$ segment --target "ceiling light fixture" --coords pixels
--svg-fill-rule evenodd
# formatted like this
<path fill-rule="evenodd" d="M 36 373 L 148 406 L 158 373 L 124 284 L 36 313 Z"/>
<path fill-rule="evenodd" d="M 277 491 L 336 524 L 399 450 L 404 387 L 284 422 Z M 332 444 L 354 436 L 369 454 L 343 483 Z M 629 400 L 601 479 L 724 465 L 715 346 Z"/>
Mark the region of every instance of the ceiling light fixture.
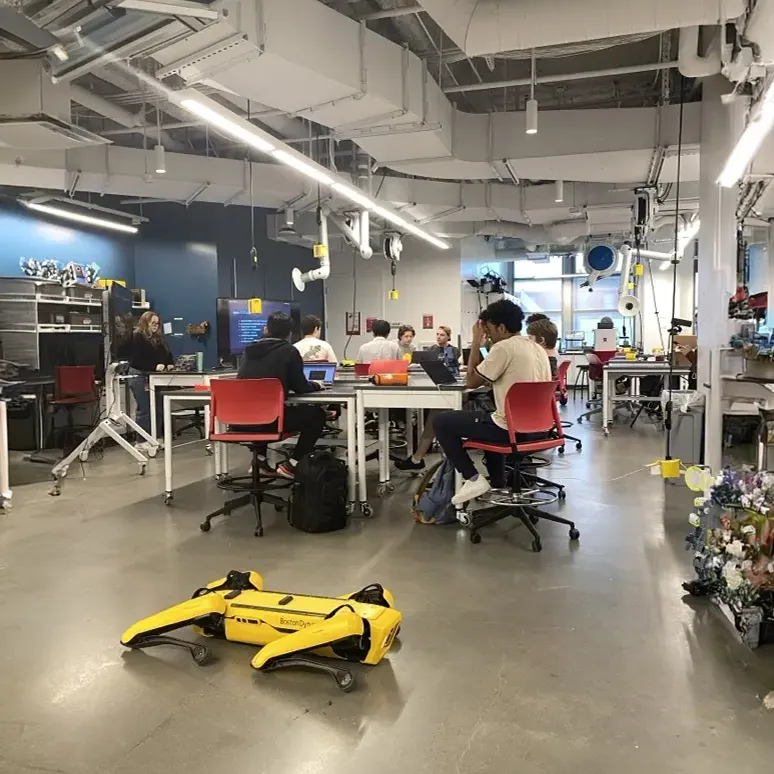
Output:
<path fill-rule="evenodd" d="M 29 209 L 63 219 L 107 229 L 133 234 L 138 233 L 138 228 L 135 226 L 86 215 L 66 209 L 28 201 L 23 201 L 23 204 Z"/>
<path fill-rule="evenodd" d="M 211 20 L 217 20 L 220 15 L 218 11 L 209 7 L 205 4 L 192 2 L 187 2 L 183 0 L 120 0 L 114 5 L 123 9 L 171 16 L 188 17 Z"/>
<path fill-rule="evenodd" d="M 555 180 L 555 203 L 563 203 L 564 197 L 563 180 Z"/>
<path fill-rule="evenodd" d="M 155 170 L 156 174 L 166 174 L 165 153 L 165 147 L 160 143 L 154 146 L 155 166 Z"/>
<path fill-rule="evenodd" d="M 538 130 L 538 103 L 535 97 L 536 63 L 534 48 L 531 52 L 531 69 L 530 98 L 526 104 L 526 134 L 537 134 Z"/>
<path fill-rule="evenodd" d="M 182 107 L 201 118 L 224 133 L 251 146 L 264 153 L 269 153 L 276 148 L 273 144 L 261 136 L 250 122 L 233 114 L 233 118 L 228 117 L 204 104 L 203 100 L 195 99 L 184 99 L 181 103 Z M 224 108 L 222 112 L 227 113 L 231 112 Z"/>
<path fill-rule="evenodd" d="M 774 78 L 767 87 L 746 127 L 728 158 L 724 167 L 716 182 L 721 186 L 727 188 L 733 187 L 742 176 L 774 124 Z"/>
<path fill-rule="evenodd" d="M 441 249 L 449 249 L 450 245 L 423 230 L 416 224 L 402 218 L 390 210 L 377 204 L 375 200 L 351 185 L 347 184 L 323 166 L 285 145 L 260 128 L 211 99 L 190 90 L 170 96 L 172 100 L 226 135 L 253 147 L 320 184 L 331 187 L 332 191 L 366 211 L 372 211 L 418 237 Z"/>
<path fill-rule="evenodd" d="M 272 152 L 272 156 L 283 163 L 291 167 L 322 184 L 328 186 L 333 185 L 334 181 L 332 177 L 321 171 L 316 167 L 299 158 L 295 155 L 284 150 L 276 150 Z"/>
<path fill-rule="evenodd" d="M 69 60 L 69 55 L 63 45 L 57 44 L 50 49 L 50 53 L 54 55 L 60 62 L 65 62 Z"/>

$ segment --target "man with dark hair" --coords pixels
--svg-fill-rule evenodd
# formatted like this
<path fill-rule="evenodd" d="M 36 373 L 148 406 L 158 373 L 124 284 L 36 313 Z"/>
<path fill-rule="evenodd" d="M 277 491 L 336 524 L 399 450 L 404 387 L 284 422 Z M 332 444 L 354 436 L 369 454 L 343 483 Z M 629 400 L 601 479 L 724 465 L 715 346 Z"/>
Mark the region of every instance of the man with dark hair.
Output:
<path fill-rule="evenodd" d="M 300 328 L 304 338 L 294 344 L 305 362 L 316 361 L 337 362 L 335 352 L 329 343 L 321 339 L 322 320 L 314 315 L 308 315 L 301 319 Z"/>
<path fill-rule="evenodd" d="M 504 455 L 484 453 L 492 484 L 479 474 L 463 446 L 465 439 L 502 444 L 509 444 L 505 407 L 506 394 L 515 382 L 552 382 L 550 366 L 545 350 L 527 337 L 520 335 L 524 316 L 520 307 L 509 300 L 503 299 L 492 304 L 482 311 L 474 328 L 466 376 L 466 386 L 473 389 L 488 385 L 492 385 L 496 410 L 491 414 L 481 411 L 451 411 L 440 414 L 433 420 L 436 437 L 447 457 L 465 480 L 460 492 L 452 498 L 453 504 L 458 505 L 480 497 L 492 487 L 499 488 L 504 486 Z M 480 348 L 488 337 L 493 344 L 486 357 L 481 359 Z"/>
<path fill-rule="evenodd" d="M 410 324 L 402 324 L 398 330 L 398 342 L 400 354 L 404 359 L 407 354 L 410 357 L 413 352 L 417 351 L 417 346 L 414 340 L 416 333 L 415 329 Z"/>
<path fill-rule="evenodd" d="M 263 337 L 247 346 L 236 378 L 247 379 L 275 378 L 280 380 L 286 395 L 293 393 L 299 395 L 318 391 L 324 388 L 320 383 L 308 381 L 305 376 L 301 354 L 288 340 L 292 330 L 292 319 L 283 312 L 275 312 L 269 316 Z M 291 479 L 295 478 L 295 467 L 302 457 L 312 452 L 323 431 L 326 417 L 323 406 L 311 404 L 295 404 L 285 406 L 283 431 L 291 433 L 299 432 L 298 442 L 288 462 L 280 464 L 275 471 L 270 471 L 281 477 Z M 238 430 L 251 432 L 269 429 L 262 428 L 234 426 Z M 263 453 L 258 457 L 264 466 L 267 462 Z"/>
<path fill-rule="evenodd" d="M 397 360 L 401 358 L 400 349 L 397 341 L 387 339 L 391 330 L 390 323 L 384 320 L 379 319 L 373 322 L 372 328 L 373 340 L 362 345 L 359 350 L 356 360 L 357 363 L 370 363 L 376 360 Z"/>

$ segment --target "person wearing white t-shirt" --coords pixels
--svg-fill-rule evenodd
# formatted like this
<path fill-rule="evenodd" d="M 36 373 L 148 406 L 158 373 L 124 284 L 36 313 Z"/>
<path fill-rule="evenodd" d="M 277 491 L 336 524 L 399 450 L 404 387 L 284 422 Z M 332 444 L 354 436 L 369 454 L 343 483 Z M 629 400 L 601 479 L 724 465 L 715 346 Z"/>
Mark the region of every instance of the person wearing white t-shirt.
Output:
<path fill-rule="evenodd" d="M 524 315 L 522 309 L 511 301 L 503 299 L 488 306 L 481 314 L 473 330 L 471 349 L 466 375 L 466 386 L 473 389 L 488 385 L 492 385 L 496 410 L 491 414 L 481 411 L 452 411 L 439 414 L 434 421 L 436 438 L 450 462 L 465 480 L 459 493 L 452 498 L 452 503 L 458 505 L 480 497 L 493 487 L 498 488 L 505 486 L 504 473 L 504 455 L 485 452 L 485 460 L 492 484 L 477 472 L 473 462 L 463 447 L 465 439 L 507 445 L 509 440 L 505 409 L 506 394 L 515 382 L 552 382 L 550 363 L 546 352 L 540 345 L 521 334 Z M 494 343 L 482 361 L 480 350 L 488 338 Z"/>
<path fill-rule="evenodd" d="M 301 331 L 304 337 L 294 345 L 301 355 L 303 362 L 327 362 L 336 363 L 337 359 L 334 351 L 330 344 L 320 338 L 321 334 L 322 321 L 314 315 L 307 315 L 301 321 Z"/>

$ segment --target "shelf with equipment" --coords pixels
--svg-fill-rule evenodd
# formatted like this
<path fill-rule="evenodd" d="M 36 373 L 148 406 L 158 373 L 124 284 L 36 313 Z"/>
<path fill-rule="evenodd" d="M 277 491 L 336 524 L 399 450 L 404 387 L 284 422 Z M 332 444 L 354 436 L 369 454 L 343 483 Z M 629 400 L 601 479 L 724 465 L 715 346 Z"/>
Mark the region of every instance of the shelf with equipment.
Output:
<path fill-rule="evenodd" d="M 38 279 L 0 279 L 0 337 L 3 358 L 19 363 L 34 371 L 46 370 L 46 364 L 41 362 L 41 353 L 57 347 L 52 340 L 46 344 L 50 335 L 64 335 L 89 334 L 100 336 L 104 329 L 103 299 L 104 289 L 77 285 L 65 287 Z"/>

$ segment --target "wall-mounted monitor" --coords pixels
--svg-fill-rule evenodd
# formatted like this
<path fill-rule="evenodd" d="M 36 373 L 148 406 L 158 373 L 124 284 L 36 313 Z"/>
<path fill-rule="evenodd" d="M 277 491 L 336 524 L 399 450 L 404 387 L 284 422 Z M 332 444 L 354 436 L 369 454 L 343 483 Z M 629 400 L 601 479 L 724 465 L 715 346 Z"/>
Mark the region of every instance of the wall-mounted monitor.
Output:
<path fill-rule="evenodd" d="M 261 313 L 250 313 L 248 299 L 217 298 L 217 319 L 218 357 L 222 360 L 232 361 L 243 353 L 246 346 L 264 335 L 267 319 L 273 312 L 283 312 L 293 318 L 293 341 L 298 337 L 300 330 L 300 312 L 298 304 L 290 302 L 263 300 Z"/>

